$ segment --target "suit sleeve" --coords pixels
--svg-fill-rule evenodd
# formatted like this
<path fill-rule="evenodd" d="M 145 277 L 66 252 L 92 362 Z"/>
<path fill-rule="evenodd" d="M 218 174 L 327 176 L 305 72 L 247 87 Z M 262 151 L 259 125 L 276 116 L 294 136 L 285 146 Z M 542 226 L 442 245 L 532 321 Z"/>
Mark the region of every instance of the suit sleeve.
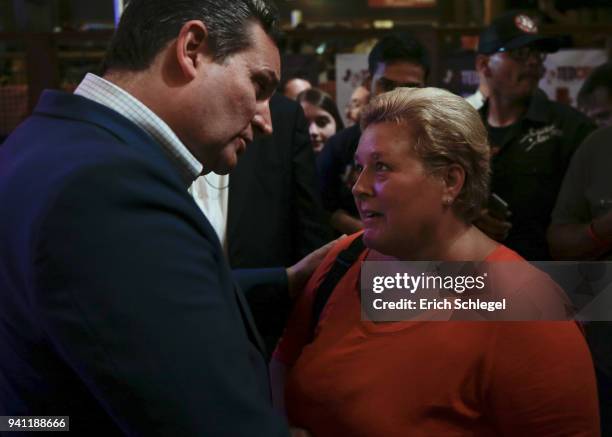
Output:
<path fill-rule="evenodd" d="M 232 273 L 234 278 L 247 298 L 256 288 L 263 286 L 268 286 L 272 287 L 288 298 L 288 279 L 286 269 L 282 267 L 274 267 L 272 268 L 232 269 Z"/>
<path fill-rule="evenodd" d="M 308 126 L 302 108 L 297 104 L 295 117 L 292 141 L 293 190 L 294 208 L 293 215 L 296 225 L 296 259 L 300 259 L 326 243 L 331 239 L 331 231 L 327 223 L 326 215 L 322 205 L 317 176 L 314 152 L 313 152 L 308 132 Z"/>
<path fill-rule="evenodd" d="M 46 212 L 36 246 L 34 302 L 51 343 L 85 383 L 125 433 L 139 435 L 207 436 L 246 435 L 286 436 L 287 432 L 285 421 L 273 413 L 263 388 L 267 384 L 256 371 L 259 359 L 248 339 L 232 287 L 231 278 L 212 228 L 198 215 L 197 208 L 179 184 L 167 182 L 148 166 L 122 161 L 103 164 L 75 173 Z"/>

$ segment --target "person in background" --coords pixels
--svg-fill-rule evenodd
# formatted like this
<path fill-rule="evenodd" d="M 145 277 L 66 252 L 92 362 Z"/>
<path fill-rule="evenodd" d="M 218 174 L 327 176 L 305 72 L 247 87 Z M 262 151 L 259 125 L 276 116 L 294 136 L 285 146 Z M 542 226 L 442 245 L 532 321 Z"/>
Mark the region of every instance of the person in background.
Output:
<path fill-rule="evenodd" d="M 592 133 L 575 153 L 567 171 L 556 202 L 547 236 L 553 260 L 575 261 L 612 260 L 612 173 L 609 166 L 612 161 L 612 149 L 610 145 L 612 126 L 607 126 Z M 610 435 L 612 431 L 612 327 L 610 322 L 591 322 L 585 324 L 585 329 L 593 355 L 597 373 L 602 425 L 602 435 Z"/>
<path fill-rule="evenodd" d="M 335 101 L 328 94 L 321 90 L 316 88 L 311 88 L 300 93 L 296 99 L 301 105 L 309 125 L 309 133 L 313 150 L 316 154 L 320 153 L 323 148 L 326 141 L 338 131 L 343 129 L 344 125 Z"/>
<path fill-rule="evenodd" d="M 612 126 L 612 62 L 608 62 L 595 68 L 587 78 L 579 91 L 577 98 L 578 107 L 581 111 L 595 122 L 599 127 Z"/>
<path fill-rule="evenodd" d="M 489 160 L 488 136 L 477 112 L 460 96 L 435 88 L 401 89 L 378 96 L 363 111 L 361 123 L 363 133 L 355 156 L 358 178 L 352 190 L 365 230 L 338 242 L 315 272 L 294 309 L 271 364 L 274 404 L 285 411 L 291 424 L 310 430 L 316 437 L 351 436 L 385 437 L 466 435 L 475 436 L 598 436 L 597 395 L 592 361 L 583 335 L 575 322 L 494 322 L 440 321 L 373 322 L 363 319 L 360 295 L 360 272 L 363 261 L 386 258 L 403 261 L 480 261 L 513 265 L 489 281 L 535 303 L 547 287 L 556 287 L 550 278 L 530 265 L 516 253 L 486 236 L 472 224 L 488 194 Z M 312 317 L 319 288 L 338 255 L 361 237 L 366 248 L 338 281 L 318 320 Z M 550 308 L 540 307 L 533 313 L 534 317 Z"/>
<path fill-rule="evenodd" d="M 580 112 L 566 105 L 550 101 L 537 85 L 544 72 L 543 64 L 546 54 L 558 50 L 559 39 L 540 35 L 534 20 L 522 12 L 511 11 L 500 16 L 481 32 L 476 63 L 477 70 L 489 88 L 489 96 L 480 112 L 488 132 L 492 155 L 492 172 L 491 191 L 506 204 L 503 213 L 495 213 L 492 205 L 484 204 L 485 208 L 476 223 L 488 235 L 510 247 L 528 260 L 549 260 L 550 256 L 546 236 L 546 231 L 562 179 L 573 153 L 595 126 Z"/>
<path fill-rule="evenodd" d="M 312 88 L 312 84 L 306 79 L 299 77 L 294 77 L 287 80 L 284 84 L 282 88 L 282 92 L 284 96 L 290 99 L 295 100 L 300 93 L 308 89 Z"/>
<path fill-rule="evenodd" d="M 253 436 L 288 436 L 286 421 L 275 413 L 269 402 L 269 385 L 264 347 L 242 293 L 235 285 L 216 234 L 186 189 L 199 174 L 229 172 L 255 133 L 272 133 L 269 101 L 280 79 L 280 58 L 275 39 L 278 17 L 274 4 L 266 0 L 180 0 L 130 0 L 126 7 L 103 62 L 102 75 L 88 74 L 73 94 L 49 90 L 43 93 L 31 117 L 24 121 L 0 147 L 0 204 L 4 205 L 0 222 L 0 416 L 66 415 L 73 435 Z"/>
<path fill-rule="evenodd" d="M 349 122 L 349 127 L 359 122 L 359 116 L 362 109 L 370 100 L 370 91 L 367 86 L 360 85 L 352 92 L 349 103 L 347 105 L 345 115 Z"/>
<path fill-rule="evenodd" d="M 551 224 L 548 230 L 548 238 L 553 258 L 560 260 L 584 260 L 601 259 L 612 260 L 612 173 L 609 166 L 612 161 L 612 149 L 610 145 L 612 126 L 608 126 L 594 132 L 587 138 L 575 154 L 566 173 L 553 211 Z"/>
<path fill-rule="evenodd" d="M 355 174 L 354 167 L 354 154 L 362 131 L 358 123 L 331 137 L 317 158 L 317 162 L 323 205 L 330 214 L 330 223 L 337 233 L 342 234 L 354 233 L 362 227 L 351 192 Z M 400 33 L 383 37 L 371 50 L 368 57 L 369 78 L 366 83 L 372 97 L 399 87 L 423 87 L 429 71 L 429 59 L 426 51 L 419 41 L 410 35 Z"/>

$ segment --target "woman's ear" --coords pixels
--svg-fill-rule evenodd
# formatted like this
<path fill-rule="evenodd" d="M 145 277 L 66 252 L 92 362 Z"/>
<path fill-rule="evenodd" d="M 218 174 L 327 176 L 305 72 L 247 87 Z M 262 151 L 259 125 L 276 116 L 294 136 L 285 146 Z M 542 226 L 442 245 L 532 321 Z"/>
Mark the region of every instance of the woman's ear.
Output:
<path fill-rule="evenodd" d="M 453 204 L 459 195 L 464 184 L 466 175 L 464 169 L 460 164 L 452 163 L 443 170 L 442 176 L 443 186 L 442 201 L 444 205 L 449 206 Z"/>

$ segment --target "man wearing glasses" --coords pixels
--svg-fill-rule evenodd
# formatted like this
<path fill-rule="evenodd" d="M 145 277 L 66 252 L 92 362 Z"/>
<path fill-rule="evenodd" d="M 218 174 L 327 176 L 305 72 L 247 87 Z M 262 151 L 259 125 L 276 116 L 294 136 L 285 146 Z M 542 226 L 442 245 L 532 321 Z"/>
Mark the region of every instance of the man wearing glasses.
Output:
<path fill-rule="evenodd" d="M 361 134 L 359 122 L 339 132 L 328 140 L 317 159 L 321 192 L 324 208 L 330 212 L 330 224 L 339 233 L 351 234 L 358 231 L 362 228 L 351 191 L 352 186 L 355 180 L 353 168 L 354 156 Z M 369 77 L 364 86 L 369 89 L 372 97 L 392 90 L 398 87 L 424 87 L 429 69 L 429 62 L 426 50 L 419 41 L 409 35 L 400 33 L 386 36 L 375 45 L 368 56 Z"/>
<path fill-rule="evenodd" d="M 563 176 L 573 153 L 586 136 L 594 129 L 594 125 L 583 115 L 569 106 L 550 101 L 537 85 L 544 73 L 543 62 L 547 54 L 559 50 L 559 39 L 542 36 L 531 18 L 519 12 L 509 12 L 494 20 L 480 35 L 476 68 L 490 89 L 490 96 L 480 111 L 489 133 L 492 159 L 492 172 L 491 191 L 502 200 L 502 205 L 491 203 L 476 223 L 480 228 L 529 260 L 550 260 L 546 236 L 546 231 Z"/>

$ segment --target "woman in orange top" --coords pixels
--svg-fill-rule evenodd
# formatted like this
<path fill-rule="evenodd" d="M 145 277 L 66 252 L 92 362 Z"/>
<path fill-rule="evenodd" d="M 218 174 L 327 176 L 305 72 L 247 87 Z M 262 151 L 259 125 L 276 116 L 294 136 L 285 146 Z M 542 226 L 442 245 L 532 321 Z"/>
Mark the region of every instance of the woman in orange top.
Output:
<path fill-rule="evenodd" d="M 314 436 L 444 436 L 448 435 L 497 436 L 599 435 L 596 387 L 589 350 L 577 325 L 572 322 L 409 322 L 377 323 L 361 320 L 359 289 L 360 262 L 355 262 L 337 284 L 318 321 L 313 339 L 310 330 L 314 294 L 337 256 L 357 235 L 340 241 L 312 277 L 296 306 L 271 364 L 276 403 L 285 409 L 291 424 L 310 430 Z M 363 239 L 367 247 L 358 261 L 388 256 L 402 260 L 484 261 L 524 261 L 520 256 L 486 236 L 471 224 L 487 198 L 489 170 L 487 135 L 477 112 L 461 98 L 440 89 L 419 89 L 400 89 L 381 95 L 366 107 L 361 119 L 363 133 L 355 156 L 360 175 L 352 191 L 364 224 Z M 517 282 L 511 286 L 521 289 L 526 285 Z"/>

